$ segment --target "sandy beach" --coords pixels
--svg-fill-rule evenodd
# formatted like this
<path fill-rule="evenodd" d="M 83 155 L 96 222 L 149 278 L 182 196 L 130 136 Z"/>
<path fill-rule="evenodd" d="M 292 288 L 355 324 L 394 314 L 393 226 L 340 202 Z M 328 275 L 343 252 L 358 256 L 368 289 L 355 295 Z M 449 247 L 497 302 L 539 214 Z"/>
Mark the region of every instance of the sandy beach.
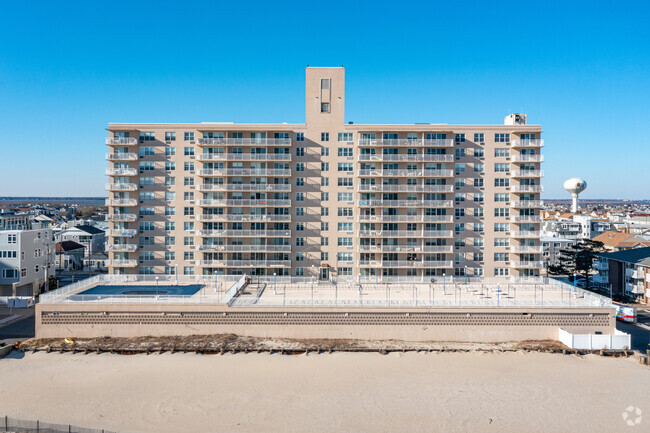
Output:
<path fill-rule="evenodd" d="M 355 431 L 392 432 L 468 431 L 518 432 L 647 431 L 650 425 L 650 370 L 631 359 L 535 353 L 393 353 L 386 355 L 371 353 L 346 353 L 297 355 L 243 354 L 207 355 L 183 354 L 139 355 L 15 353 L 0 361 L 0 415 L 131 432 L 332 432 Z M 623 409 L 631 405 L 638 406 L 644 413 L 642 423 L 633 428 L 627 427 L 622 418 Z"/>

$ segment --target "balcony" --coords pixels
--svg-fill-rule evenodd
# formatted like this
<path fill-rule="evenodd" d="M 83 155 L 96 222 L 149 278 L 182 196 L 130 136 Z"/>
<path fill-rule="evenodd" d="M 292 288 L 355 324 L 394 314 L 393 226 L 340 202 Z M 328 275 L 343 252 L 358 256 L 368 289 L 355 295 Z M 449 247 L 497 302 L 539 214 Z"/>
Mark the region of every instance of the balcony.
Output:
<path fill-rule="evenodd" d="M 110 184 L 106 184 L 105 189 L 109 191 L 137 191 L 138 189 L 138 185 L 134 183 L 108 183 Z"/>
<path fill-rule="evenodd" d="M 242 207 L 291 207 L 291 199 L 261 199 L 257 200 L 247 199 L 204 199 L 199 201 L 199 206 L 219 206 Z"/>
<path fill-rule="evenodd" d="M 511 261 L 510 263 L 512 267 L 517 268 L 525 269 L 536 268 L 542 268 L 545 264 L 541 261 Z"/>
<path fill-rule="evenodd" d="M 454 162 L 454 154 L 419 154 L 415 155 L 403 154 L 361 154 L 357 157 L 359 161 L 392 161 L 421 162 Z"/>
<path fill-rule="evenodd" d="M 128 244 L 124 243 L 126 244 L 109 244 L 106 246 L 106 250 L 110 252 L 133 252 L 137 250 L 137 245 L 133 244 Z"/>
<path fill-rule="evenodd" d="M 137 260 L 133 259 L 117 259 L 113 260 L 109 260 L 108 262 L 108 266 L 111 267 L 127 267 L 131 268 L 137 266 Z"/>
<path fill-rule="evenodd" d="M 357 191 L 362 192 L 454 192 L 454 185 L 387 185 L 381 184 L 379 185 L 358 185 Z"/>
<path fill-rule="evenodd" d="M 510 202 L 512 208 L 539 208 L 543 207 L 543 201 L 537 200 L 515 200 Z"/>
<path fill-rule="evenodd" d="M 291 169 L 242 169 L 228 168 L 226 169 L 199 169 L 197 172 L 198 176 L 208 177 L 213 176 L 223 177 L 224 176 L 245 176 L 268 177 L 291 177 Z"/>
<path fill-rule="evenodd" d="M 139 156 L 135 153 L 117 152 L 119 153 L 107 153 L 106 155 L 106 159 L 110 161 L 137 161 Z"/>
<path fill-rule="evenodd" d="M 628 283 L 626 283 L 625 286 L 625 290 L 627 293 L 636 294 L 642 294 L 644 293 L 644 289 L 643 285 L 636 285 Z"/>
<path fill-rule="evenodd" d="M 543 248 L 540 244 L 539 246 L 512 246 L 510 247 L 510 251 L 514 253 L 523 253 L 540 254 L 543 252 Z"/>
<path fill-rule="evenodd" d="M 136 236 L 138 232 L 137 229 L 110 229 L 106 231 L 106 236 L 113 237 L 132 237 Z"/>
<path fill-rule="evenodd" d="M 395 222 L 399 223 L 404 222 L 442 222 L 449 223 L 453 222 L 454 215 L 436 215 L 432 216 L 422 215 L 362 215 L 364 214 L 358 216 L 357 220 L 360 222 Z"/>
<path fill-rule="evenodd" d="M 455 142 L 451 139 L 426 139 L 422 138 L 412 139 L 362 139 L 359 140 L 359 146 L 367 147 L 380 146 L 392 147 L 395 146 L 420 147 L 424 146 L 427 147 L 453 147 Z"/>
<path fill-rule="evenodd" d="M 446 238 L 453 237 L 453 231 L 449 230 L 416 230 L 418 231 L 410 230 L 361 230 L 357 233 L 359 237 L 370 237 L 397 238 L 401 237 L 406 238 Z"/>
<path fill-rule="evenodd" d="M 432 169 L 410 170 L 403 169 L 389 170 L 377 169 L 373 170 L 369 169 L 363 169 L 358 171 L 358 177 L 408 177 L 412 178 L 417 177 L 454 177 L 454 171 L 449 169 L 444 170 Z"/>
<path fill-rule="evenodd" d="M 609 266 L 608 262 L 603 262 L 598 260 L 593 263 L 593 265 L 594 269 L 601 270 L 609 270 Z"/>
<path fill-rule="evenodd" d="M 199 245 L 196 250 L 203 252 L 291 252 L 291 245 Z"/>
<path fill-rule="evenodd" d="M 516 148 L 540 148 L 544 146 L 544 140 L 542 139 L 530 139 L 528 140 L 512 140 L 511 145 L 511 147 Z"/>
<path fill-rule="evenodd" d="M 197 266 L 206 267 L 232 267 L 255 268 L 266 267 L 268 268 L 291 267 L 291 260 L 200 260 Z"/>
<path fill-rule="evenodd" d="M 105 144 L 110 146 L 117 145 L 136 145 L 138 144 L 138 140 L 134 137 L 107 137 L 105 141 Z"/>
<path fill-rule="evenodd" d="M 544 161 L 544 156 L 540 154 L 530 155 L 516 154 L 511 156 L 511 161 L 517 163 L 521 162 L 526 163 L 530 162 L 533 163 L 540 163 Z"/>
<path fill-rule="evenodd" d="M 132 222 L 137 220 L 138 216 L 138 215 L 134 214 L 116 213 L 112 214 L 107 214 L 106 217 L 106 221 L 119 222 Z"/>
<path fill-rule="evenodd" d="M 199 138 L 197 142 L 198 146 L 271 146 L 291 146 L 292 142 L 291 138 Z"/>
<path fill-rule="evenodd" d="M 510 187 L 512 192 L 519 193 L 540 193 L 544 190 L 542 186 L 540 185 L 513 185 Z"/>
<path fill-rule="evenodd" d="M 104 172 L 108 176 L 137 176 L 139 171 L 135 168 L 109 168 Z"/>
<path fill-rule="evenodd" d="M 413 260 L 411 261 L 359 261 L 359 267 L 371 267 L 394 268 L 449 268 L 453 267 L 453 261 L 429 261 Z"/>
<path fill-rule="evenodd" d="M 446 207 L 453 207 L 453 202 L 450 200 L 360 200 L 357 204 L 361 207 Z"/>
<path fill-rule="evenodd" d="M 643 278 L 643 274 L 641 270 L 635 269 L 626 268 L 625 273 L 626 276 L 631 278 L 634 279 L 641 279 Z"/>
<path fill-rule="evenodd" d="M 511 177 L 516 178 L 540 178 L 544 176 L 544 171 L 542 170 L 512 170 L 511 173 Z"/>
<path fill-rule="evenodd" d="M 364 245 L 356 247 L 358 252 L 384 252 L 407 253 L 412 253 L 416 252 L 421 253 L 453 253 L 453 245 L 440 245 L 428 246 L 416 245 L 418 246 L 410 245 Z"/>
<path fill-rule="evenodd" d="M 197 235 L 207 237 L 291 237 L 291 230 L 237 230 L 227 229 L 225 230 L 199 230 Z"/>
<path fill-rule="evenodd" d="M 199 191 L 254 191 L 277 192 L 291 192 L 291 185 L 287 184 L 243 184 L 200 184 L 196 186 Z"/>
<path fill-rule="evenodd" d="M 202 214 L 197 216 L 197 221 L 222 221 L 245 222 L 253 221 L 272 222 L 291 222 L 291 215 L 266 215 L 244 214 L 224 214 L 220 215 L 214 214 Z"/>
<path fill-rule="evenodd" d="M 537 231 L 510 231 L 510 236 L 514 238 L 537 238 L 541 237 L 541 232 Z"/>
<path fill-rule="evenodd" d="M 285 153 L 280 153 L 276 154 L 272 153 L 230 153 L 226 154 L 220 153 L 200 153 L 195 156 L 198 161 L 291 161 L 291 154 Z"/>
<path fill-rule="evenodd" d="M 518 223 L 541 223 L 543 218 L 539 215 L 515 215 L 510 217 L 510 221 Z"/>
<path fill-rule="evenodd" d="M 137 206 L 138 204 L 137 200 L 135 199 L 110 199 L 110 198 L 105 200 L 106 207 L 107 206 Z"/>
<path fill-rule="evenodd" d="M 603 276 L 599 274 L 597 274 L 592 277 L 592 281 L 595 283 L 600 284 L 609 284 L 609 279 L 607 276 Z"/>

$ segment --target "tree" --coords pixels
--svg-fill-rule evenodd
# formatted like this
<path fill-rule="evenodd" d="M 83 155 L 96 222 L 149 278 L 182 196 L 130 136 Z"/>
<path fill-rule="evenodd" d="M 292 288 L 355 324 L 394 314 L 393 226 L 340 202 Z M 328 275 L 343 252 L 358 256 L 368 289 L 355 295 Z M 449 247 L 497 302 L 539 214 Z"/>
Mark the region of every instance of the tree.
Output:
<path fill-rule="evenodd" d="M 585 287 L 589 287 L 589 279 L 590 273 L 593 269 L 593 261 L 599 254 L 605 252 L 604 243 L 588 239 L 584 239 L 573 245 L 571 245 L 566 249 L 561 250 L 559 256 L 559 264 L 548 266 L 548 273 L 552 275 L 564 275 L 583 274 L 586 281 Z"/>

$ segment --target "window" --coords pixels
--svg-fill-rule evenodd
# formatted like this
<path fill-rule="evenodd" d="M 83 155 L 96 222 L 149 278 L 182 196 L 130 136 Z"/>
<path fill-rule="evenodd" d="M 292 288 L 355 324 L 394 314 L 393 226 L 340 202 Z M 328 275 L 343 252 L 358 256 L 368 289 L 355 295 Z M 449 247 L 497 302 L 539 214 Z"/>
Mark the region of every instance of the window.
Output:
<path fill-rule="evenodd" d="M 338 201 L 341 202 L 352 202 L 353 200 L 353 194 L 351 193 L 343 192 L 339 192 L 338 195 Z"/>
<path fill-rule="evenodd" d="M 457 204 L 465 201 L 465 193 L 455 193 L 455 203 Z"/>
<path fill-rule="evenodd" d="M 353 261 L 353 254 L 350 252 L 340 252 L 338 253 L 337 254 L 337 260 L 340 261 L 345 261 L 349 262 Z"/>
<path fill-rule="evenodd" d="M 189 141 L 193 142 L 195 140 L 194 136 L 194 132 L 185 132 L 184 135 L 184 139 L 185 141 Z"/>
<path fill-rule="evenodd" d="M 494 231 L 497 232 L 509 232 L 510 228 L 509 223 L 495 223 L 494 226 Z"/>
<path fill-rule="evenodd" d="M 494 241 L 494 246 L 497 247 L 509 247 L 510 243 L 510 239 L 508 238 L 495 238 Z"/>
<path fill-rule="evenodd" d="M 328 246 L 329 244 L 329 238 L 325 237 L 321 237 L 321 246 Z"/>
<path fill-rule="evenodd" d="M 341 172 L 352 172 L 353 170 L 353 164 L 351 163 L 338 163 L 338 171 Z"/>
<path fill-rule="evenodd" d="M 297 252 L 296 255 L 296 261 L 299 262 L 304 261 L 305 255 L 305 253 L 303 252 Z"/>
<path fill-rule="evenodd" d="M 171 221 L 166 221 L 165 224 L 165 231 L 171 231 L 175 230 L 175 222 Z"/>
<path fill-rule="evenodd" d="M 139 165 L 139 169 L 140 173 L 144 173 L 146 171 L 153 171 L 155 170 L 155 166 L 154 162 L 140 162 Z"/>
<path fill-rule="evenodd" d="M 509 217 L 509 208 L 495 208 L 494 211 L 494 216 L 497 217 Z"/>
<path fill-rule="evenodd" d="M 341 232 L 352 232 L 353 228 L 353 223 L 351 222 L 339 222 L 338 225 L 338 231 Z"/>
<path fill-rule="evenodd" d="M 329 171 L 329 163 L 327 162 L 322 162 L 321 165 L 321 170 L 322 172 L 326 172 Z"/>
<path fill-rule="evenodd" d="M 301 202 L 303 202 L 305 200 L 303 192 L 297 192 L 296 195 L 296 201 Z"/>
<path fill-rule="evenodd" d="M 194 216 L 194 207 L 184 207 L 184 216 Z"/>
<path fill-rule="evenodd" d="M 185 162 L 184 165 L 184 171 L 192 172 L 193 173 L 195 168 L 194 163 L 195 162 Z"/>
<path fill-rule="evenodd" d="M 509 194 L 507 193 L 495 193 L 494 196 L 494 201 L 497 202 L 508 202 L 509 200 Z"/>
<path fill-rule="evenodd" d="M 329 156 L 329 148 L 323 147 L 321 149 L 321 156 Z"/>
<path fill-rule="evenodd" d="M 141 192 L 140 191 L 139 196 L 141 202 L 148 201 L 152 201 L 155 199 L 154 194 L 154 192 Z"/>
<path fill-rule="evenodd" d="M 175 162 L 166 161 L 165 164 L 165 170 L 167 171 L 171 171 L 175 170 Z"/>
<path fill-rule="evenodd" d="M 455 223 L 454 228 L 456 234 L 459 234 L 465 231 L 465 223 Z"/>
<path fill-rule="evenodd" d="M 509 179 L 507 178 L 496 178 L 494 179 L 495 183 L 494 187 L 509 187 Z"/>
<path fill-rule="evenodd" d="M 510 149 L 506 148 L 495 148 L 495 157 L 509 157 L 510 155 Z"/>
<path fill-rule="evenodd" d="M 297 186 L 301 187 L 305 185 L 305 178 L 299 177 L 297 178 L 296 179 L 296 186 Z"/>
<path fill-rule="evenodd" d="M 338 240 L 338 246 L 351 247 L 352 247 L 353 243 L 353 238 L 349 237 L 339 237 Z"/>
<path fill-rule="evenodd" d="M 455 208 L 455 217 L 464 217 L 465 215 L 465 209 L 463 208 Z"/>
<path fill-rule="evenodd" d="M 140 132 L 139 137 L 141 143 L 147 141 L 154 141 L 155 139 L 155 132 Z"/>
<path fill-rule="evenodd" d="M 194 157 L 195 155 L 195 148 L 193 147 L 184 147 L 184 156 L 189 156 Z"/>
<path fill-rule="evenodd" d="M 337 270 L 338 276 L 352 276 L 352 267 L 338 267 Z"/>
<path fill-rule="evenodd" d="M 139 252 L 139 262 L 149 261 L 153 261 L 154 259 L 154 255 L 153 251 L 143 251 Z"/>
<path fill-rule="evenodd" d="M 473 197 L 474 202 L 480 203 L 484 202 L 484 194 L 482 193 L 475 193 L 474 192 Z"/>
<path fill-rule="evenodd" d="M 194 222 L 184 222 L 184 231 L 189 232 L 194 232 L 195 227 Z"/>
<path fill-rule="evenodd" d="M 298 132 L 300 133 L 296 133 L 296 141 L 299 142 L 304 142 L 304 133 L 302 132 Z"/>
<path fill-rule="evenodd" d="M 494 268 L 494 275 L 497 276 L 509 276 L 509 268 Z"/>
<path fill-rule="evenodd" d="M 296 216 L 300 216 L 301 217 L 305 215 L 305 208 L 303 207 L 297 207 L 296 210 Z"/>
<path fill-rule="evenodd" d="M 328 261 L 329 259 L 329 257 L 328 252 L 321 252 L 321 261 Z"/>
<path fill-rule="evenodd" d="M 167 142 L 171 141 L 175 141 L 176 137 L 175 132 L 165 132 L 165 141 Z"/>
<path fill-rule="evenodd" d="M 510 134 L 508 133 L 495 133 L 495 142 L 500 143 L 509 143 L 510 141 Z"/>
<path fill-rule="evenodd" d="M 495 172 L 509 172 L 510 170 L 510 165 L 507 163 L 496 163 L 494 168 Z"/>
<path fill-rule="evenodd" d="M 345 142 L 352 143 L 353 141 L 353 133 L 338 133 L 338 142 Z"/>
<path fill-rule="evenodd" d="M 140 157 L 153 156 L 155 155 L 155 151 L 153 147 L 141 147 L 139 151 Z"/>
<path fill-rule="evenodd" d="M 329 186 L 329 178 L 325 177 L 321 177 L 321 186 Z"/>
<path fill-rule="evenodd" d="M 474 157 L 482 159 L 483 157 L 484 159 L 484 149 L 482 148 L 477 148 L 473 150 Z"/>
<path fill-rule="evenodd" d="M 305 227 L 304 223 L 300 222 L 299 222 L 297 223 L 296 224 L 296 231 L 304 231 Z"/>
<path fill-rule="evenodd" d="M 484 164 L 482 163 L 475 163 L 474 166 L 474 172 L 479 173 L 484 173 Z"/>
<path fill-rule="evenodd" d="M 174 186 L 175 184 L 175 177 L 166 177 L 165 180 L 165 186 L 167 187 Z"/>
<path fill-rule="evenodd" d="M 455 172 L 456 174 L 460 174 L 465 172 L 465 163 L 456 163 L 455 166 Z"/>
<path fill-rule="evenodd" d="M 329 192 L 321 192 L 321 201 L 328 201 L 329 199 Z"/>
<path fill-rule="evenodd" d="M 338 156 L 341 157 L 352 157 L 353 155 L 353 148 L 338 148 Z"/>
<path fill-rule="evenodd" d="M 165 148 L 165 156 L 169 157 L 172 156 L 176 155 L 176 148 L 174 147 L 169 146 Z"/>
<path fill-rule="evenodd" d="M 305 170 L 305 164 L 303 163 L 296 163 L 296 171 L 299 172 L 304 172 Z"/>
<path fill-rule="evenodd" d="M 302 267 L 297 267 L 295 273 L 296 271 L 295 276 L 304 276 L 304 268 Z"/>
<path fill-rule="evenodd" d="M 140 232 L 147 231 L 153 231 L 154 229 L 154 222 L 150 221 L 142 221 L 140 222 L 139 223 L 139 230 Z"/>
<path fill-rule="evenodd" d="M 154 207 L 140 207 L 139 210 L 139 214 L 141 217 L 146 216 L 153 216 L 154 214 Z"/>
<path fill-rule="evenodd" d="M 194 268 L 190 266 L 185 266 L 183 269 L 184 275 L 194 275 Z"/>
<path fill-rule="evenodd" d="M 483 144 L 484 142 L 484 133 L 475 133 L 474 136 L 474 142 L 477 143 Z"/>
<path fill-rule="evenodd" d="M 322 103 L 321 104 L 321 113 L 329 113 L 330 111 L 330 103 L 324 102 Z"/>
<path fill-rule="evenodd" d="M 321 222 L 321 231 L 328 231 L 329 229 L 329 223 L 327 222 Z"/>
<path fill-rule="evenodd" d="M 329 208 L 325 207 L 321 207 L 321 216 L 329 216 Z"/>
<path fill-rule="evenodd" d="M 459 148 L 455 149 L 455 157 L 458 158 L 464 158 L 466 155 L 466 149 L 464 148 Z"/>
<path fill-rule="evenodd" d="M 322 78 L 321 81 L 321 90 L 329 90 L 330 88 L 330 78 Z"/>
<path fill-rule="evenodd" d="M 185 236 L 187 237 L 184 237 L 184 246 L 194 247 L 194 237 L 189 236 Z"/>
<path fill-rule="evenodd" d="M 149 186 L 151 186 L 155 184 L 155 182 L 154 177 L 140 177 L 140 187 Z"/>
<path fill-rule="evenodd" d="M 353 216 L 353 208 L 349 208 L 347 207 L 345 208 L 338 208 L 338 216 L 351 217 Z"/>
<path fill-rule="evenodd" d="M 500 252 L 496 252 L 495 254 L 494 252 L 494 261 L 497 262 L 505 262 L 509 261 L 509 253 Z"/>
<path fill-rule="evenodd" d="M 324 142 L 328 142 L 329 140 L 329 133 L 327 132 L 322 132 L 321 135 L 321 141 Z"/>
<path fill-rule="evenodd" d="M 465 134 L 463 133 L 459 134 L 456 134 L 455 137 L 455 142 L 456 144 L 460 143 L 464 143 L 465 141 Z"/>
<path fill-rule="evenodd" d="M 345 177 L 341 178 L 338 178 L 338 186 L 341 187 L 352 187 L 353 185 L 353 178 L 349 177 Z"/>
<path fill-rule="evenodd" d="M 474 223 L 473 228 L 474 232 L 479 233 L 484 233 L 484 224 L 482 223 Z"/>
<path fill-rule="evenodd" d="M 192 177 L 184 177 L 184 186 L 188 186 L 193 187 L 194 185 L 194 178 Z"/>
<path fill-rule="evenodd" d="M 139 246 L 143 247 L 146 246 L 153 246 L 154 244 L 154 237 L 147 237 L 141 236 L 139 239 Z"/>
<path fill-rule="evenodd" d="M 484 179 L 482 178 L 474 178 L 474 187 L 482 188 L 484 185 Z"/>
<path fill-rule="evenodd" d="M 296 149 L 296 156 L 304 156 L 305 154 L 305 148 L 303 147 L 299 147 L 297 148 Z"/>
<path fill-rule="evenodd" d="M 296 240 L 296 246 L 300 247 L 304 247 L 305 243 L 305 238 L 301 237 L 297 237 Z"/>

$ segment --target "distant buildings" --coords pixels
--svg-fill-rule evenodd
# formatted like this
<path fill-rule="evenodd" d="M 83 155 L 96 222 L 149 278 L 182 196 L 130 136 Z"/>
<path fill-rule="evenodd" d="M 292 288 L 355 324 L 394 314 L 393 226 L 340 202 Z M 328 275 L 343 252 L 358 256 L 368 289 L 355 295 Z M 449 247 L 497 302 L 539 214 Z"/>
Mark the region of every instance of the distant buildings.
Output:
<path fill-rule="evenodd" d="M 632 298 L 639 301 L 647 302 L 650 295 L 650 247 L 645 247 L 603 254 L 599 256 L 599 261 L 595 263 L 595 267 L 598 271 L 598 275 L 594 275 L 594 283 L 604 288 L 611 286 L 611 290 L 613 298 L 621 298 L 623 297 Z"/>
<path fill-rule="evenodd" d="M 54 248 L 52 230 L 48 228 L 38 229 L 12 230 L 0 230 L 0 296 L 36 296 L 44 286 L 47 278 L 54 275 L 55 271 Z"/>
<path fill-rule="evenodd" d="M 592 239 L 596 241 L 602 242 L 608 251 L 618 251 L 646 247 L 650 247 L 650 239 L 629 233 L 625 233 L 610 231 L 608 231 Z"/>
<path fill-rule="evenodd" d="M 55 234 L 55 238 L 58 242 L 69 241 L 73 241 L 82 245 L 86 248 L 86 255 L 93 254 L 97 252 L 101 252 L 105 250 L 105 244 L 106 240 L 104 231 L 96 227 L 89 225 L 78 225 L 61 231 Z"/>

